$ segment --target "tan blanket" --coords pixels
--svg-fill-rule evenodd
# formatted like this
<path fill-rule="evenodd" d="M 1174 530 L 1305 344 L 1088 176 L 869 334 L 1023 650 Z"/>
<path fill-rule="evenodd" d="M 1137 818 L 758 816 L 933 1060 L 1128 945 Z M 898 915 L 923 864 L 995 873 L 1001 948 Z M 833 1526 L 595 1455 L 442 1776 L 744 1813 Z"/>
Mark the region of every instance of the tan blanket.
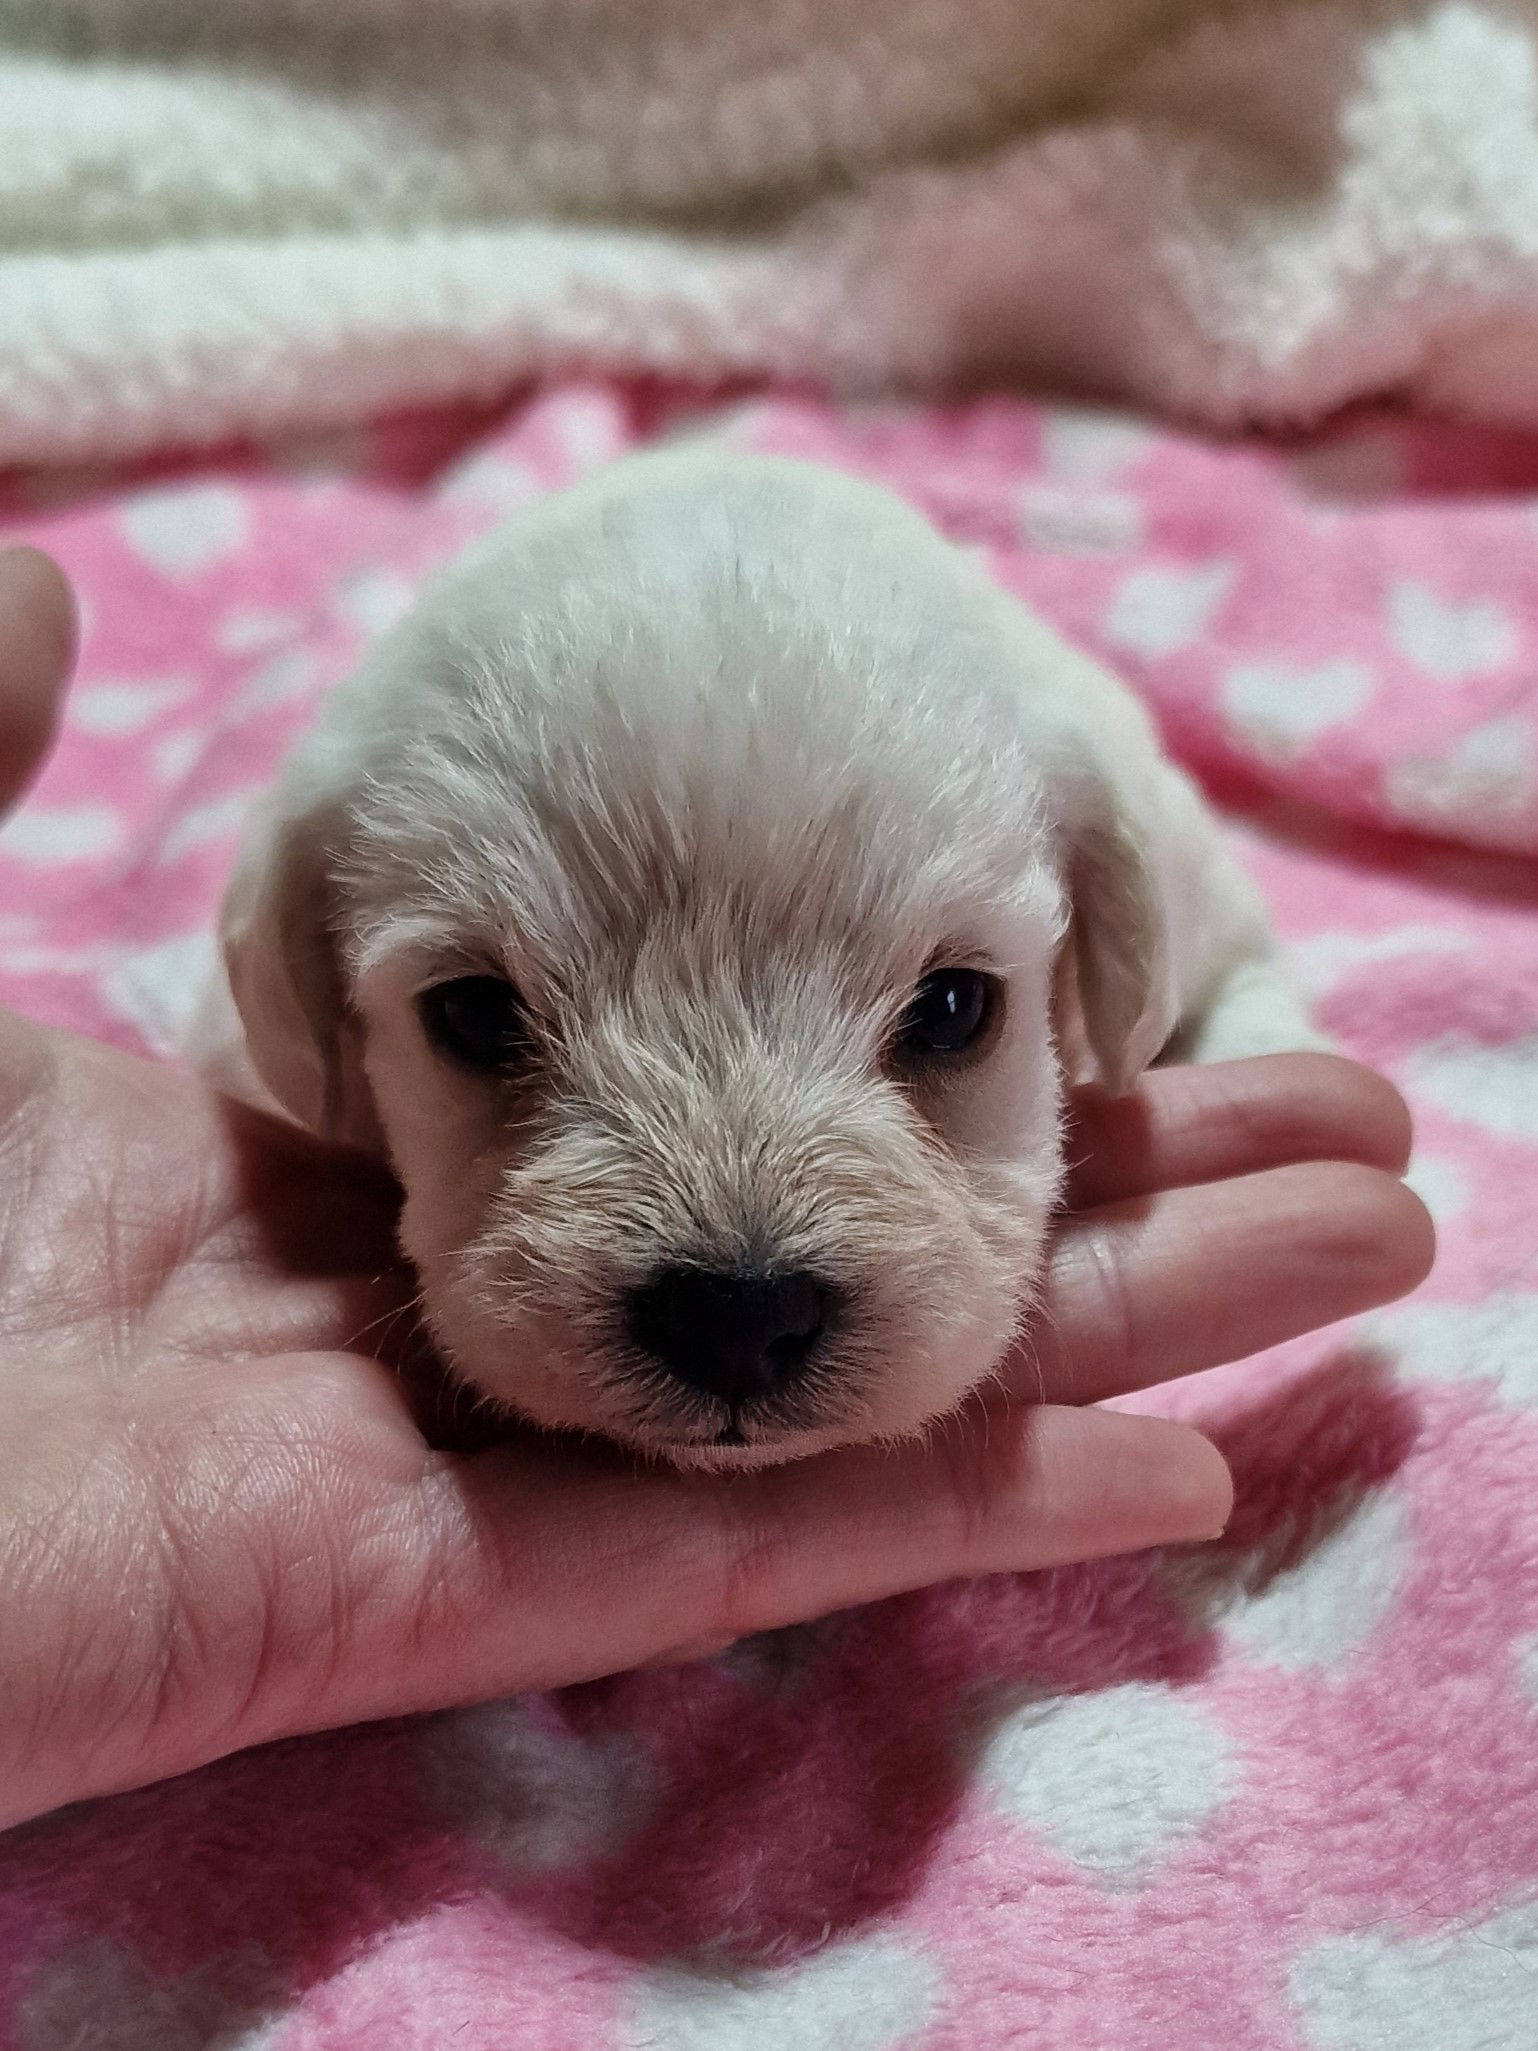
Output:
<path fill-rule="evenodd" d="M 937 388 L 999 373 L 1113 393 L 1220 424 L 1307 418 L 1368 392 L 1494 416 L 1538 416 L 1538 8 L 1514 0 L 517 0 L 0 0 L 0 460 L 53 461 L 357 419 L 386 407 L 486 392 L 558 367 L 787 376 L 858 388 Z"/>

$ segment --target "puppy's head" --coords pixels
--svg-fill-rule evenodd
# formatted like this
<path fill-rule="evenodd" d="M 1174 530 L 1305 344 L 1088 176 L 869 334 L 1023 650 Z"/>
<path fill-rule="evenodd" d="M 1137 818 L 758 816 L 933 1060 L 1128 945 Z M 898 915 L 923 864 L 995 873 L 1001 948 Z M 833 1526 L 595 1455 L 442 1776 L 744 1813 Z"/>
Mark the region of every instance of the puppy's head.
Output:
<path fill-rule="evenodd" d="M 1136 830 L 1059 705 L 1077 660 L 1010 610 L 973 567 L 883 495 L 794 465 L 655 458 L 544 507 L 443 578 L 331 706 L 252 841 L 226 908 L 225 953 L 256 1068 L 281 1101 L 311 1127 L 385 1150 L 406 1189 L 402 1232 L 438 1342 L 471 1385 L 541 1424 L 593 1429 L 684 1462 L 748 1465 L 851 1440 L 907 1434 L 950 1407 L 1001 1359 L 1028 1305 L 1059 1180 L 1060 1083 L 1051 1007 L 1070 933 L 1089 1036 L 1113 1080 L 1141 1066 L 1167 1029 L 1157 913 Z"/>

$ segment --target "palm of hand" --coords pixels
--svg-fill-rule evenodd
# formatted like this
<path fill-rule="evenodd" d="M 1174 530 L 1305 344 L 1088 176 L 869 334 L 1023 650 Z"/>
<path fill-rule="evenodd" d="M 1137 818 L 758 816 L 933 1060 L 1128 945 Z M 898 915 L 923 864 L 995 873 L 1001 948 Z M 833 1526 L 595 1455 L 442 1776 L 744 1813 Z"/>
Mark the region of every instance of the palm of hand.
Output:
<path fill-rule="evenodd" d="M 357 1552 L 388 1523 L 398 1545 L 422 1522 L 420 1487 L 428 1455 L 393 1376 L 361 1346 L 406 1298 L 409 1286 L 392 1256 L 389 1192 L 340 1162 L 223 1103 L 186 1077 L 79 1044 L 60 1060 L 59 1044 L 34 1031 L 4 1050 L 0 1307 L 6 1344 L 0 1358 L 0 1464 L 25 1484 L 25 1499 L 0 1527 L 1 1577 L 21 1625 L 0 1668 L 0 1784 L 77 1733 L 110 1785 L 120 1757 L 176 1757 L 179 1701 L 193 1706 L 216 1751 L 243 1740 L 242 1712 L 290 1656 L 301 1673 L 326 1672 L 325 1636 L 341 1631 L 344 1589 L 358 1585 Z M 419 1563 L 405 1546 L 402 1581 Z"/>

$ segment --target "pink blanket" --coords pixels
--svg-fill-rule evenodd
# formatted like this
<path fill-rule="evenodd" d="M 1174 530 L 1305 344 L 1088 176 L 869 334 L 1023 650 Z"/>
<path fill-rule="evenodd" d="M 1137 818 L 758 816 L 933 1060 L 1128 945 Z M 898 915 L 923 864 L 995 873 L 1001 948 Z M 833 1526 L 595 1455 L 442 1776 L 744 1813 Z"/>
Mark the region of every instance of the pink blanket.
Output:
<path fill-rule="evenodd" d="M 238 814 L 297 724 L 425 568 L 510 506 L 663 431 L 704 430 L 850 465 L 896 484 L 1071 636 L 1120 665 L 1228 805 L 1327 1028 L 1406 1087 L 1420 1118 L 1416 1183 L 1438 1216 L 1443 1252 L 1431 1285 L 1397 1311 L 1165 1394 L 1219 1435 L 1239 1474 L 1239 1512 L 1220 1547 L 946 1588 L 749 1645 L 714 1663 L 272 1748 L 0 1840 L 0 2046 L 27 2051 L 956 2051 L 1026 2044 L 1070 2051 L 1532 2051 L 1538 2031 L 1538 438 L 1362 418 L 1295 449 L 1207 445 L 1119 420 L 1000 401 L 950 410 L 841 411 L 783 396 L 733 406 L 649 390 L 578 386 L 534 396 L 502 416 L 408 420 L 332 447 L 235 453 L 193 471 L 12 482 L 3 524 L 54 549 L 83 590 L 90 624 L 67 737 L 33 802 L 0 834 L 0 998 L 126 1045 L 168 1047 L 193 993 Z"/>

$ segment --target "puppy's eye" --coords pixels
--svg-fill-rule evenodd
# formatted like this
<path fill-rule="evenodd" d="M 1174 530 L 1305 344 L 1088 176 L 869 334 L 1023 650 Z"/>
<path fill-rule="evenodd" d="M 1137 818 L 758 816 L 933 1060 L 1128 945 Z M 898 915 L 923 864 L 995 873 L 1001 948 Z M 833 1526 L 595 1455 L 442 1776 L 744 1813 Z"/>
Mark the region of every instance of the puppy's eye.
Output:
<path fill-rule="evenodd" d="M 922 978 L 896 1031 L 895 1046 L 897 1053 L 916 1059 L 951 1056 L 966 1052 L 980 1042 L 998 1009 L 1000 990 L 996 980 L 974 969 L 939 969 Z"/>
<path fill-rule="evenodd" d="M 516 1062 L 529 1048 L 529 1030 L 522 1004 L 514 985 L 496 976 L 479 975 L 458 978 L 427 989 L 418 997 L 419 1012 L 428 1037 L 436 1047 L 468 1065 L 486 1069 L 506 1067 Z"/>

